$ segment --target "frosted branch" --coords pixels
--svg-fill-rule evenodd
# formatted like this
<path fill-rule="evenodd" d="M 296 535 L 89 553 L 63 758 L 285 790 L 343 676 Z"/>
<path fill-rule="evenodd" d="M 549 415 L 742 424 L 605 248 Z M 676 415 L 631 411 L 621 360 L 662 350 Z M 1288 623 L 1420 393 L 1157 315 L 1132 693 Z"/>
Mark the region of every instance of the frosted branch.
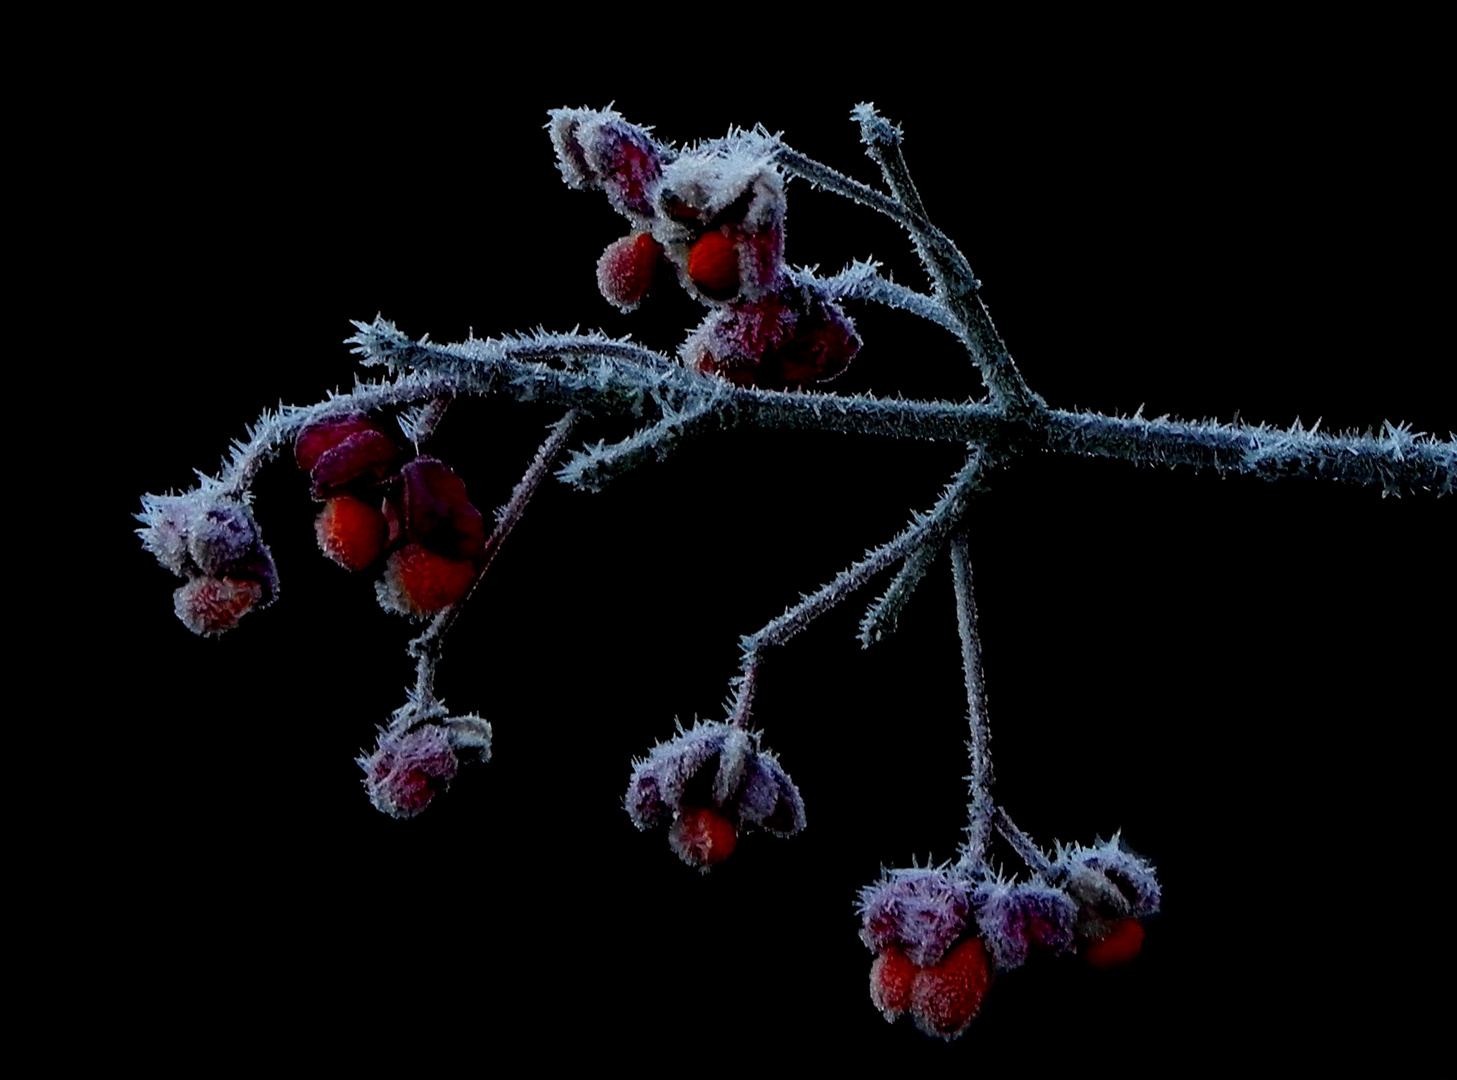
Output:
<path fill-rule="evenodd" d="M 1457 439 L 1440 442 L 1388 421 L 1383 435 L 1305 431 L 1299 424 L 1287 428 L 1048 409 L 1011 419 L 993 405 L 738 388 L 682 367 L 647 370 L 625 359 L 602 357 L 600 366 L 560 368 L 515 359 L 514 339 L 446 345 L 411 341 L 382 319 L 350 338 L 357 350 L 444 380 L 406 384 L 381 396 L 415 400 L 427 386 L 436 394 L 445 388 L 480 393 L 498 389 L 522 398 L 580 406 L 582 412 L 640 414 L 655 398 L 676 403 L 708 393 L 717 394 L 723 423 L 764 428 L 844 432 L 930 441 L 953 441 L 983 445 L 1002 455 L 1031 450 L 1110 458 L 1148 465 L 1183 465 L 1266 478 L 1298 476 L 1380 487 L 1388 493 L 1422 490 L 1450 493 L 1457 459 Z M 607 339 L 556 335 L 563 354 L 589 358 Z"/>
<path fill-rule="evenodd" d="M 950 543 L 958 629 L 961 645 L 970 734 L 968 744 L 971 772 L 968 778 L 970 798 L 968 809 L 967 839 L 962 851 L 961 866 L 979 866 L 983 864 L 992 826 L 990 735 L 975 604 L 972 590 L 971 573 L 965 533 L 958 533 Z"/>

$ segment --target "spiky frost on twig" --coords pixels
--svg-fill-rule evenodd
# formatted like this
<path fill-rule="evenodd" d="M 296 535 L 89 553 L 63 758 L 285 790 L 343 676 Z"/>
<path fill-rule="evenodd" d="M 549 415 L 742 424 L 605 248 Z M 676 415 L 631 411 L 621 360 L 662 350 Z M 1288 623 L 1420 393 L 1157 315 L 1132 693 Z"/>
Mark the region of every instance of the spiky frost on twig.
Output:
<path fill-rule="evenodd" d="M 941 299 L 962 328 L 962 335 L 994 401 L 1010 415 L 1021 415 L 1043 411 L 1047 403 L 1029 388 L 992 321 L 988 309 L 976 291 L 977 283 L 965 258 L 954 245 L 931 226 L 902 155 L 900 129 L 881 118 L 870 104 L 861 104 L 853 112 L 869 155 L 877 162 L 892 193 L 909 214 L 904 223 Z"/>
<path fill-rule="evenodd" d="M 833 431 L 1104 457 L 1151 465 L 1185 465 L 1265 478 L 1296 476 L 1378 486 L 1390 494 L 1421 489 L 1450 493 L 1457 464 L 1457 439 L 1440 442 L 1392 424 L 1389 435 L 1344 433 L 1335 435 L 1263 425 L 1112 416 L 1094 412 L 1047 409 L 1029 417 L 1009 418 L 990 403 L 957 403 L 738 388 L 685 369 L 646 370 L 625 359 L 602 357 L 599 367 L 558 367 L 520 362 L 502 343 L 474 341 L 447 346 L 411 341 L 385 320 L 376 320 L 349 340 L 364 354 L 422 372 L 453 375 L 458 392 L 507 391 L 520 399 L 558 402 L 590 412 L 642 414 L 654 399 L 676 403 L 712 391 L 720 395 L 720 414 L 726 424 L 795 430 Z M 607 339 L 555 335 L 565 354 L 588 358 Z"/>
<path fill-rule="evenodd" d="M 610 445 L 601 444 L 574 453 L 570 461 L 557 472 L 557 477 L 563 482 L 588 491 L 599 491 L 608 481 L 651 459 L 662 460 L 679 443 L 705 431 L 716 420 L 722 421 L 720 393 L 712 393 L 693 399 L 682 410 L 666 410 L 658 422 L 635 432 L 626 439 Z"/>
<path fill-rule="evenodd" d="M 407 644 L 407 653 L 417 659 L 416 682 L 411 699 L 426 703 L 433 702 L 435 671 L 442 654 L 443 640 L 478 587 L 505 540 L 519 522 L 528 504 L 573 432 L 578 416 L 575 412 L 570 412 L 551 427 L 551 433 L 539 448 L 527 470 L 515 486 L 507 503 L 496 511 L 495 528 L 485 541 L 482 558 L 470 588 L 462 598 L 436 614 L 425 631 Z"/>
<path fill-rule="evenodd" d="M 993 810 L 990 794 L 992 779 L 990 748 L 990 734 L 975 603 L 972 589 L 971 572 L 965 533 L 959 531 L 950 544 L 958 629 L 961 645 L 970 734 L 968 744 L 970 760 L 968 823 L 960 863 L 965 866 L 979 866 L 983 864 L 993 824 Z"/>
<path fill-rule="evenodd" d="M 984 466 L 984 455 L 975 450 L 929 513 L 917 516 L 912 525 L 885 544 L 871 551 L 862 559 L 757 631 L 741 640 L 742 655 L 741 674 L 734 682 L 735 694 L 729 717 L 738 727 L 746 724 L 751 710 L 761 656 L 766 647 L 784 643 L 875 575 L 909 554 L 950 520 L 958 519 L 964 511 L 965 502 L 976 488 Z"/>

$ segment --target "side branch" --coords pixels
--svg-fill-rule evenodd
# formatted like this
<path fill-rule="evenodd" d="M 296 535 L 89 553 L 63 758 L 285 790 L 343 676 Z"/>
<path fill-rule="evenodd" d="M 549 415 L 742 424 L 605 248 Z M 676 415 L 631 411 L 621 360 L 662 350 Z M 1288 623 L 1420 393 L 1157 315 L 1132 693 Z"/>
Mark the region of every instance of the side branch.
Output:
<path fill-rule="evenodd" d="M 757 675 L 763 652 L 767 647 L 784 643 L 877 574 L 918 550 L 922 544 L 936 541 L 952 523 L 959 521 L 987 463 L 985 451 L 976 448 L 931 511 L 925 515 L 918 515 L 911 526 L 790 608 L 755 633 L 742 639 L 743 656 L 741 674 L 735 681 L 735 695 L 729 718 L 738 727 L 746 726 L 757 681 Z"/>
<path fill-rule="evenodd" d="M 995 403 L 1015 416 L 1043 410 L 1046 402 L 1027 385 L 976 290 L 978 285 L 966 260 L 950 241 L 931 226 L 901 152 L 901 130 L 878 115 L 871 105 L 860 105 L 853 111 L 869 156 L 880 166 L 884 179 L 898 202 L 908 211 L 908 219 L 903 222 L 930 277 L 935 284 L 937 297 L 943 301 L 963 331 L 962 335 Z"/>

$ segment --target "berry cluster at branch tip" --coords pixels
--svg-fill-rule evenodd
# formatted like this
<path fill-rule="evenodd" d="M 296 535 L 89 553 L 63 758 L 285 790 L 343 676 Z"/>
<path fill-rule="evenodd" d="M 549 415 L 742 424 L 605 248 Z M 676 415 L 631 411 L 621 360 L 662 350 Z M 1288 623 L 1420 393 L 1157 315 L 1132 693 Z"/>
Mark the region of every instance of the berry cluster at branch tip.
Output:
<path fill-rule="evenodd" d="M 1129 963 L 1139 955 L 1144 937 L 1144 920 L 1159 909 L 1160 889 L 1150 863 L 1123 848 L 1116 839 L 1091 847 L 1060 847 L 1049 864 L 1019 881 L 1006 881 L 973 860 L 947 866 L 888 870 L 879 882 L 860 891 L 861 939 L 876 955 L 870 974 L 870 1000 L 890 1022 L 908 1013 L 923 1032 L 950 1040 L 960 1035 L 974 1018 L 994 976 L 1022 966 L 1032 954 L 1080 953 L 1090 966 L 1104 970 Z"/>
<path fill-rule="evenodd" d="M 637 308 L 650 293 L 665 262 L 686 291 L 711 309 L 681 348 L 684 365 L 743 387 L 787 389 L 831 380 L 844 371 L 861 346 L 852 321 L 821 285 L 791 282 L 784 263 L 785 184 L 772 158 L 772 141 L 760 131 L 736 133 L 680 152 L 657 142 L 648 129 L 633 125 L 611 110 L 561 109 L 551 112 L 550 133 L 564 180 L 572 188 L 602 190 L 615 210 L 627 218 L 632 232 L 607 247 L 596 267 L 601 295 L 625 312 Z"/>
<path fill-rule="evenodd" d="M 278 593 L 278 575 L 270 552 L 264 544 L 248 504 L 214 481 L 205 481 L 197 488 L 182 495 L 144 496 L 142 512 L 136 516 L 145 526 L 138 530 L 145 548 L 154 554 L 163 566 L 188 580 L 174 591 L 174 612 L 193 633 L 212 637 L 235 627 L 243 615 L 272 603 Z"/>

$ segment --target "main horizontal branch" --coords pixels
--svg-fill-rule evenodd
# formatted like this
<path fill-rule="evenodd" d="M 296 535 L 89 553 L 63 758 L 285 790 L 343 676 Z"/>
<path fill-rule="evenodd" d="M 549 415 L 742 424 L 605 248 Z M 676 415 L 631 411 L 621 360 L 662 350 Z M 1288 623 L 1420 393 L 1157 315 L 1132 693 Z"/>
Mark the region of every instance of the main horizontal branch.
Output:
<path fill-rule="evenodd" d="M 980 444 L 1001 454 L 1036 451 L 1103 457 L 1150 465 L 1186 465 L 1271 479 L 1295 476 L 1377 486 L 1394 493 L 1417 490 L 1452 492 L 1457 440 L 1439 441 L 1387 423 L 1383 434 L 1332 434 L 1259 426 L 1050 409 L 1012 419 L 990 403 L 957 403 L 738 388 L 672 363 L 643 348 L 592 335 L 541 335 L 443 345 L 412 340 L 379 318 L 349 340 L 366 363 L 451 376 L 465 392 L 507 392 L 521 398 L 552 401 L 588 412 L 638 416 L 665 403 L 681 411 L 710 396 L 723 426 L 810 430 Z"/>

